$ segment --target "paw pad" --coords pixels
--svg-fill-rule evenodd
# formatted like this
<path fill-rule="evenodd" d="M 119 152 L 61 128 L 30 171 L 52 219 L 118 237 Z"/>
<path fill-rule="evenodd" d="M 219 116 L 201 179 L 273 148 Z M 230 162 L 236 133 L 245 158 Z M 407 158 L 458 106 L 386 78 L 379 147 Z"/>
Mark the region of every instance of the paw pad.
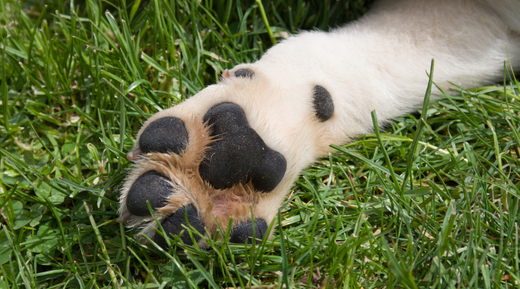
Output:
<path fill-rule="evenodd" d="M 250 69 L 246 68 L 245 68 L 237 70 L 234 74 L 236 76 L 234 77 L 248 78 L 252 79 L 254 75 L 254 71 Z"/>
<path fill-rule="evenodd" d="M 241 107 L 233 103 L 220 103 L 211 108 L 204 116 L 202 120 L 210 126 L 210 134 L 217 138 L 209 147 L 199 168 L 199 172 L 202 178 L 217 189 L 226 189 L 238 184 L 251 181 L 255 189 L 264 192 L 271 192 L 283 178 L 286 168 L 286 160 L 281 154 L 269 148 L 255 130 L 250 127 L 244 112 Z"/>
<path fill-rule="evenodd" d="M 257 239 L 262 240 L 268 229 L 268 227 L 266 222 L 263 218 L 255 219 L 254 224 L 250 221 L 244 224 L 239 225 L 232 230 L 230 236 L 230 242 L 235 243 L 247 243 L 245 242 L 251 243 L 253 236 Z"/>
<path fill-rule="evenodd" d="M 153 209 L 165 206 L 167 203 L 167 197 L 173 193 L 173 188 L 164 176 L 155 171 L 150 171 L 140 176 L 130 188 L 126 202 L 127 208 L 130 213 L 137 216 L 149 216 L 150 214 L 147 202 L 148 201 Z"/>
<path fill-rule="evenodd" d="M 156 120 L 150 124 L 142 133 L 139 140 L 139 147 L 143 153 L 158 152 L 164 153 L 171 152 L 178 154 L 185 150 L 188 142 L 188 134 L 184 125 L 184 123 L 181 119 L 174 117 L 165 117 Z"/>
<path fill-rule="evenodd" d="M 316 85 L 314 89 L 313 101 L 315 113 L 316 116 L 320 122 L 324 122 L 331 118 L 334 112 L 334 105 L 330 93 L 324 88 L 322 86 Z"/>
<path fill-rule="evenodd" d="M 145 234 L 163 248 L 167 247 L 167 237 L 180 236 L 179 241 L 191 245 L 195 242 L 202 246 L 208 245 L 199 237 L 203 234 L 213 238 L 219 229 L 226 231 L 231 220 L 237 220 L 230 233 L 230 242 L 238 243 L 251 242 L 252 238 L 261 239 L 267 234 L 268 224 L 272 218 L 272 212 L 265 213 L 261 203 L 268 199 L 268 192 L 272 192 L 282 180 L 286 171 L 287 162 L 283 155 L 267 146 L 258 133 L 250 126 L 244 110 L 237 104 L 226 102 L 215 105 L 201 115 L 185 119 L 169 116 L 155 119 L 144 128 L 139 136 L 139 146 L 129 155 L 137 154 L 142 156 L 135 159 L 134 167 L 123 188 L 120 200 L 121 206 L 121 215 L 118 222 L 127 222 L 128 226 L 140 228 L 140 240 L 146 243 Z M 253 71 L 246 69 L 238 70 L 238 77 L 253 77 Z M 188 226 L 201 234 L 191 235 L 186 231 Z M 159 225 L 164 229 L 165 236 L 156 232 Z M 257 218 L 251 221 L 250 212 Z M 150 207 L 155 217 L 151 217 Z"/>
<path fill-rule="evenodd" d="M 169 235 L 180 235 L 184 230 L 184 232 L 180 238 L 185 244 L 189 245 L 193 244 L 192 240 L 190 236 L 186 231 L 185 227 L 188 227 L 188 224 L 200 233 L 203 234 L 204 232 L 204 225 L 200 220 L 196 209 L 193 204 L 190 204 L 178 210 L 174 213 L 166 218 L 161 224 L 165 232 Z M 163 236 L 156 234 L 153 241 L 163 248 L 167 248 L 167 243 Z M 200 238 L 200 236 L 194 234 L 194 238 L 197 242 Z"/>

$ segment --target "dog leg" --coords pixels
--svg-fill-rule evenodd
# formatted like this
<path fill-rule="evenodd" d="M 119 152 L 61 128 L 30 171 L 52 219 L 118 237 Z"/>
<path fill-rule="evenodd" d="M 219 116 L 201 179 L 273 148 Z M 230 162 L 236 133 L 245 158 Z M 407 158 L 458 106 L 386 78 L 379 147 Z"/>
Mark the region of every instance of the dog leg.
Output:
<path fill-rule="evenodd" d="M 165 238 L 155 233 L 156 225 L 149 211 L 148 203 L 167 234 L 182 235 L 181 240 L 187 243 L 203 242 L 199 235 L 213 235 L 219 227 L 225 230 L 232 219 L 231 242 L 244 242 L 263 237 L 294 181 L 303 169 L 330 150 L 329 144 L 345 144 L 355 137 L 372 131 L 371 111 L 375 110 L 380 123 L 420 107 L 428 80 L 425 72 L 429 70 L 431 59 L 435 59 L 435 81 L 444 88 L 447 80 L 459 82 L 466 86 L 482 85 L 499 78 L 503 71 L 503 62 L 509 58 L 514 66 L 520 65 L 520 37 L 514 25 L 519 24 L 509 11 L 520 11 L 520 3 L 512 1 L 493 3 L 493 7 L 487 6 L 486 1 L 404 1 L 380 1 L 363 19 L 331 32 L 304 32 L 288 39 L 268 50 L 260 60 L 251 64 L 243 64 L 223 73 L 223 78 L 218 84 L 210 86 L 181 104 L 160 112 L 149 119 L 139 131 L 134 149 L 128 156 L 136 163 L 126 182 L 120 198 L 120 221 L 127 221 L 130 226 L 137 226 L 162 246 L 166 246 Z M 188 224 L 200 233 L 195 236 L 184 234 L 184 228 Z M 509 6 L 505 10 L 499 7 L 501 3 Z"/>

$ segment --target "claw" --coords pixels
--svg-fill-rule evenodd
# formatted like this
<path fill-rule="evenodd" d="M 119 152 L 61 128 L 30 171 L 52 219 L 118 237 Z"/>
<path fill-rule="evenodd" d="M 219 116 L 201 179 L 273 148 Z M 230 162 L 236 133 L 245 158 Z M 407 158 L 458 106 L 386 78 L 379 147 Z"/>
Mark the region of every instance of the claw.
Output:
<path fill-rule="evenodd" d="M 135 162 L 138 156 L 142 154 L 142 151 L 139 149 L 135 149 L 137 150 L 132 151 L 127 154 L 127 159 L 132 162 Z"/>
<path fill-rule="evenodd" d="M 222 77 L 225 79 L 226 78 L 230 78 L 232 76 L 228 69 L 225 69 L 222 73 Z"/>
<path fill-rule="evenodd" d="M 116 219 L 116 222 L 121 223 L 125 223 L 132 215 L 129 211 L 125 211 L 125 212 L 121 214 L 121 216 Z"/>

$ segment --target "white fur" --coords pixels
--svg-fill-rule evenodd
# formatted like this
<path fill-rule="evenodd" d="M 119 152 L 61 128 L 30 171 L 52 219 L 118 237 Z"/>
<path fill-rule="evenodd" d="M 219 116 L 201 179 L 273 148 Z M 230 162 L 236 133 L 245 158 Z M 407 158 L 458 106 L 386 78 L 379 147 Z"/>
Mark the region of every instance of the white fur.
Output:
<path fill-rule="evenodd" d="M 316 31 L 303 32 L 284 41 L 268 50 L 260 60 L 252 64 L 241 64 L 230 71 L 231 76 L 238 69 L 247 67 L 255 72 L 253 79 L 229 77 L 217 84 L 208 87 L 181 104 L 157 113 L 145 123 L 138 136 L 149 123 L 164 116 L 174 116 L 184 119 L 192 117 L 202 118 L 208 109 L 221 102 L 234 102 L 243 108 L 251 126 L 263 139 L 268 146 L 284 155 L 287 161 L 287 170 L 283 181 L 260 202 L 268 223 L 273 219 L 298 173 L 329 150 L 329 144 L 343 144 L 355 137 L 372 131 L 371 111 L 375 110 L 379 120 L 383 122 L 421 106 L 428 80 L 431 60 L 435 59 L 434 81 L 443 88 L 449 88 L 448 80 L 466 87 L 482 85 L 501 79 L 503 73 L 504 61 L 510 60 L 514 67 L 520 66 L 520 1 L 512 0 L 493 1 L 489 0 L 412 0 L 390 1 L 379 1 L 373 9 L 359 20 L 329 33 Z M 329 90 L 333 100 L 335 109 L 332 119 L 320 123 L 314 115 L 312 100 L 313 88 L 317 84 Z"/>

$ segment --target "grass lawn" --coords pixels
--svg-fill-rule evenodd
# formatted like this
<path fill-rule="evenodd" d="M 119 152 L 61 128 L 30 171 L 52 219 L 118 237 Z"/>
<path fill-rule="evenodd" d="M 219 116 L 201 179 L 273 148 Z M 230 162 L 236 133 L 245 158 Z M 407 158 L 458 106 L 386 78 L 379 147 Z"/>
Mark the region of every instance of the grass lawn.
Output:
<path fill-rule="evenodd" d="M 240 63 L 255 61 L 273 44 L 302 29 L 327 29 L 363 14 L 363 0 L 293 0 L 239 1 L 195 0 L 109 1 L 28 1 L 0 0 L 0 288 L 369 288 L 518 288 L 520 281 L 519 231 L 520 201 L 520 89 L 509 66 L 505 65 L 504 81 L 500 85 L 463 90 L 454 85 L 451 94 L 432 99 L 418 114 L 401 116 L 374 135 L 361 136 L 351 144 L 334 147 L 335 151 L 306 170 L 295 184 L 277 219 L 271 226 L 275 237 L 249 246 L 208 241 L 212 247 L 206 250 L 176 243 L 167 251 L 135 242 L 134 232 L 117 223 L 118 191 L 131 164 L 125 157 L 133 145 L 136 132 L 146 118 L 191 96 L 209 84 L 216 82 L 221 72 Z"/>

